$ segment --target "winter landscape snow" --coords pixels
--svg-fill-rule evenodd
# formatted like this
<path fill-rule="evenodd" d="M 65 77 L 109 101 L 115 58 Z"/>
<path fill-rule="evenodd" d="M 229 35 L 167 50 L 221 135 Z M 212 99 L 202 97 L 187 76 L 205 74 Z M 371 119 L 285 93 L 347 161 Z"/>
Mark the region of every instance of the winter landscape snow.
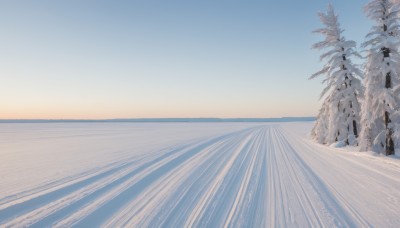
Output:
<path fill-rule="evenodd" d="M 0 197 L 0 227 L 99 227 L 313 227 L 318 226 L 333 227 L 400 227 L 398 211 L 400 204 L 400 160 L 395 157 L 389 157 L 368 153 L 352 152 L 354 148 L 348 147 L 344 149 L 330 148 L 311 141 L 309 134 L 314 122 L 296 122 L 292 123 L 6 123 L 0 124 L 0 170 L 1 176 Z"/>
<path fill-rule="evenodd" d="M 67 1 L 0 1 L 0 210 L 0 227 L 73 227 L 92 228 L 101 227 L 156 228 L 205 227 L 209 228 L 230 227 L 400 227 L 400 0 L 328 1 L 265 1 L 90 1 L 71 0 Z"/>

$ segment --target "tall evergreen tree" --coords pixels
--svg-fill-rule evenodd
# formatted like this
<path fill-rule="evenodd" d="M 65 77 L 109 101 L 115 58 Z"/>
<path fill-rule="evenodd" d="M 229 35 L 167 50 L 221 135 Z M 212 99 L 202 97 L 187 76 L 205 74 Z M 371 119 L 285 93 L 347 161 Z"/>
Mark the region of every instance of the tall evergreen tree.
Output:
<path fill-rule="evenodd" d="M 359 97 L 362 93 L 362 87 L 360 79 L 362 74 L 358 68 L 354 65 L 350 59 L 353 56 L 360 56 L 355 50 L 356 43 L 350 40 L 346 40 L 344 36 L 337 17 L 331 4 L 330 4 L 326 13 L 319 13 L 319 18 L 326 27 L 313 31 L 325 36 L 324 40 L 313 45 L 314 49 L 323 50 L 328 50 L 320 56 L 321 61 L 327 60 L 322 70 L 311 76 L 310 79 L 320 76 L 325 76 L 323 83 L 327 84 L 320 97 L 326 97 L 321 112 L 317 118 L 316 126 L 312 132 L 314 139 L 330 144 L 336 142 L 341 141 L 348 145 L 356 145 L 359 132 L 360 118 L 360 112 Z M 321 131 L 326 128 L 327 132 Z"/>
<path fill-rule="evenodd" d="M 399 26 L 398 22 L 399 18 L 398 14 L 399 12 L 394 3 L 390 0 L 373 0 L 365 6 L 365 12 L 370 19 L 374 20 L 376 24 L 366 36 L 367 41 L 362 46 L 365 48 L 369 48 L 368 52 L 365 77 L 365 84 L 366 88 L 365 95 L 365 100 L 362 113 L 362 121 L 363 129 L 361 139 L 361 149 L 385 153 L 387 155 L 391 155 L 395 153 L 395 148 L 399 142 L 399 128 L 398 130 L 400 101 L 399 96 L 399 86 L 400 84 L 398 71 L 400 70 L 399 62 L 400 58 L 398 51 L 399 41 Z"/>

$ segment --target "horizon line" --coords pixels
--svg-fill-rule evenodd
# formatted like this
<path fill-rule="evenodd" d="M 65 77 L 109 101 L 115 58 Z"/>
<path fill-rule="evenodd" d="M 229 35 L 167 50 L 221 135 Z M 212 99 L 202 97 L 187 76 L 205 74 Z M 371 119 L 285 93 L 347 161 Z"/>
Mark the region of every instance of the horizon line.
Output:
<path fill-rule="evenodd" d="M 313 121 L 317 118 L 309 115 L 305 117 L 284 117 L 262 118 L 224 118 L 210 117 L 188 118 L 127 118 L 123 118 L 101 119 L 0 119 L 0 123 L 46 123 L 69 122 L 283 122 L 306 121 Z"/>

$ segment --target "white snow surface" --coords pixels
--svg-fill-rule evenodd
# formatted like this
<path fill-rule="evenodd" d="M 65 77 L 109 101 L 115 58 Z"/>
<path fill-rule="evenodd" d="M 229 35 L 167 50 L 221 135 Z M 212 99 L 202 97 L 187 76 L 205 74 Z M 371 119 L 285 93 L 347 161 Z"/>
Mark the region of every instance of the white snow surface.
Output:
<path fill-rule="evenodd" d="M 314 143 L 308 138 L 313 122 L 297 123 L 94 123 L 0 124 L 0 227 L 152 227 L 377 227 L 400 227 L 400 159 L 393 157 L 386 157 L 344 149 L 331 148 Z"/>

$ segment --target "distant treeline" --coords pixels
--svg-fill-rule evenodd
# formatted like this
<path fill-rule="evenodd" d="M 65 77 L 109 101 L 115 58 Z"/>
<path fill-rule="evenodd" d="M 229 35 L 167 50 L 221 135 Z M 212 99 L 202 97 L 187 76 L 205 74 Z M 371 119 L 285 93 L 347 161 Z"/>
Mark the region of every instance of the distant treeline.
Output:
<path fill-rule="evenodd" d="M 292 122 L 311 121 L 315 121 L 315 117 L 283 117 L 281 118 L 152 118 L 114 119 L 91 120 L 87 119 L 4 119 L 0 119 L 0 123 L 81 123 L 79 122 L 88 123 L 109 123 L 128 122 L 147 123 L 184 122 Z"/>

